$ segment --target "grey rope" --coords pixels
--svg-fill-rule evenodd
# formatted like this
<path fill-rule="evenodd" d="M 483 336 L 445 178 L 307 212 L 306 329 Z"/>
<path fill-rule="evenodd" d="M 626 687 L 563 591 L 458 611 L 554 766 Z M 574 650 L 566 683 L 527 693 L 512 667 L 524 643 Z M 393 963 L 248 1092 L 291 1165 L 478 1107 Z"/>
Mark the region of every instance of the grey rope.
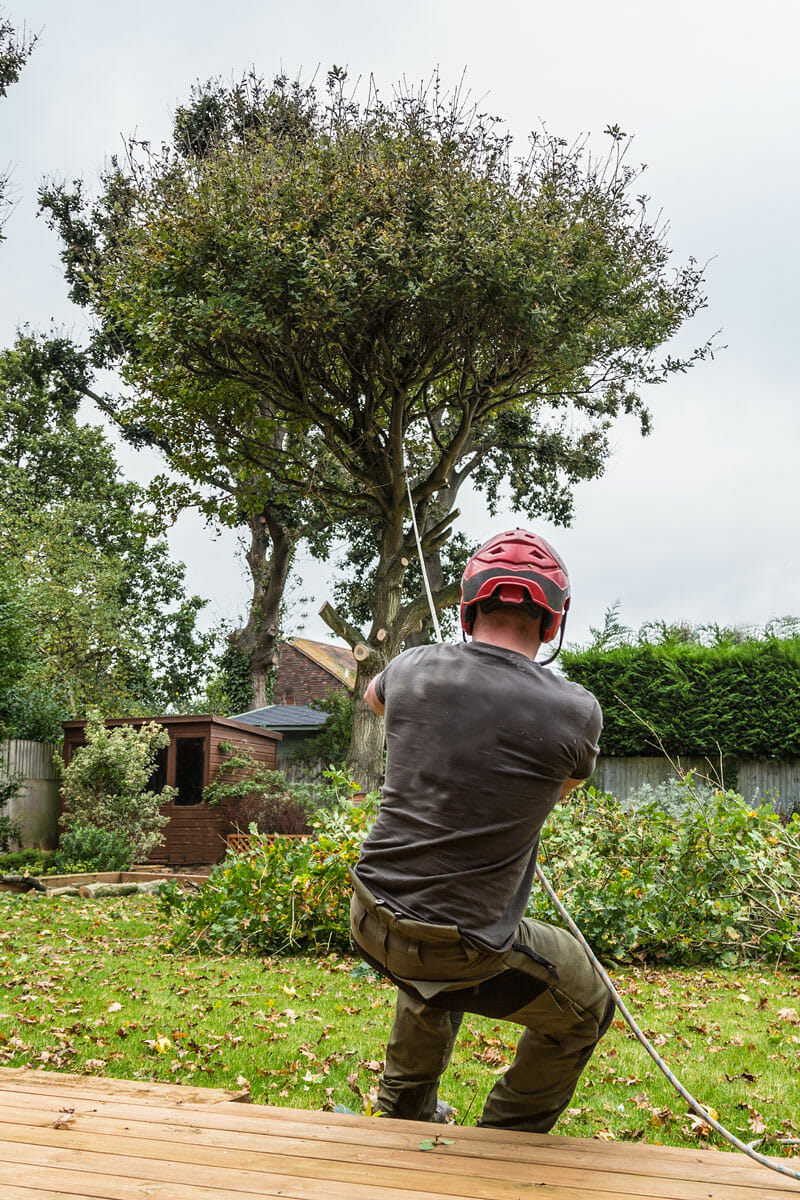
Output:
<path fill-rule="evenodd" d="M 608 974 L 600 963 L 578 927 L 546 878 L 539 864 L 536 863 L 536 876 L 560 915 L 584 949 L 594 969 L 605 984 L 622 1016 L 638 1040 L 675 1089 L 698 1115 L 730 1144 L 762 1165 L 795 1180 L 800 1180 L 800 1172 L 777 1163 L 756 1151 L 729 1131 L 702 1105 L 691 1095 L 661 1057 L 638 1025 L 619 994 Z"/>
<path fill-rule="evenodd" d="M 591 964 L 607 988 L 622 1016 L 638 1040 L 674 1088 L 697 1115 L 733 1147 L 760 1164 L 789 1178 L 800 1181 L 800 1172 L 771 1160 L 740 1140 L 723 1126 L 711 1113 L 692 1096 L 664 1061 L 638 1025 L 622 999 L 609 976 L 537 863 L 535 869 L 538 880 L 563 920 L 584 949 Z M 436 636 L 439 643 L 443 641 L 437 615 L 433 601 L 421 547 L 409 481 L 406 477 L 412 524 L 414 530 L 421 570 Z"/>
<path fill-rule="evenodd" d="M 441 644 L 443 640 L 437 614 L 432 595 L 427 572 L 424 561 L 421 543 L 412 496 L 410 482 L 406 475 L 406 482 L 411 518 L 424 585 L 437 641 Z"/>

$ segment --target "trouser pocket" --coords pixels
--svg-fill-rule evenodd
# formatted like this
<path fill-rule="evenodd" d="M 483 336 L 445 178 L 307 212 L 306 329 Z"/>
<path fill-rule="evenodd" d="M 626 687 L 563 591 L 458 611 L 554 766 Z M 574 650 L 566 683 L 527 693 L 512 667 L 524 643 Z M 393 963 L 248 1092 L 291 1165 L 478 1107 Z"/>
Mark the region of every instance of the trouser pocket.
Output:
<path fill-rule="evenodd" d="M 430 1007 L 497 1018 L 503 1018 L 523 1008 L 547 990 L 547 984 L 522 971 L 507 969 L 500 974 L 482 982 L 459 989 L 443 991 L 425 1001 Z"/>

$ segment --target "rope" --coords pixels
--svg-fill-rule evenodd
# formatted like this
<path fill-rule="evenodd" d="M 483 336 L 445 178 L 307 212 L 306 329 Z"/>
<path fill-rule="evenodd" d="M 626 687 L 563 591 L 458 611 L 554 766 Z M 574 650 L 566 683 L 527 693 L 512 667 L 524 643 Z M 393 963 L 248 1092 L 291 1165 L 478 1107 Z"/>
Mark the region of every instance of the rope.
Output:
<path fill-rule="evenodd" d="M 443 639 L 433 599 L 427 572 L 424 561 L 422 549 L 409 480 L 406 475 L 406 482 L 412 523 L 423 580 L 437 642 L 442 643 Z"/>
<path fill-rule="evenodd" d="M 692 1096 L 664 1061 L 638 1025 L 619 994 L 609 976 L 594 954 L 580 930 L 546 878 L 538 862 L 536 868 L 537 878 L 562 918 L 582 946 L 595 970 L 605 984 L 621 1014 L 638 1040 L 671 1084 L 695 1113 L 730 1144 L 762 1165 L 795 1180 L 800 1180 L 800 1172 L 770 1160 L 739 1139 L 729 1131 L 702 1105 Z"/>
<path fill-rule="evenodd" d="M 709 1111 L 692 1096 L 661 1057 L 636 1022 L 604 968 L 595 955 L 582 933 L 557 895 L 537 862 L 535 870 L 538 880 L 560 915 L 583 948 L 592 966 L 604 983 L 624 1019 L 638 1040 L 674 1088 L 701 1119 L 733 1147 L 760 1164 L 793 1180 L 800 1181 L 800 1171 L 782 1165 L 761 1154 L 739 1139 L 722 1125 Z M 443 641 L 430 587 L 421 547 L 409 481 L 406 477 L 411 515 L 421 570 L 436 636 L 439 643 Z"/>

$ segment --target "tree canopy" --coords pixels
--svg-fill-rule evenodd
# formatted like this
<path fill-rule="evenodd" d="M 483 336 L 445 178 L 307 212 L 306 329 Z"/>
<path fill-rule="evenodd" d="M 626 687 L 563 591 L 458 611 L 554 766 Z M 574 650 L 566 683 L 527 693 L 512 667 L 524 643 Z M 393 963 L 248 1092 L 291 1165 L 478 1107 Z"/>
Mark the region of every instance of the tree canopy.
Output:
<path fill-rule="evenodd" d="M 141 488 L 122 479 L 111 447 L 100 428 L 80 422 L 77 406 L 90 383 L 84 359 L 67 340 L 20 335 L 12 348 L 0 353 L 0 529 L 8 587 L 13 589 L 10 631 L 25 629 L 24 644 L 12 655 L 18 670 L 0 697 L 0 719 L 11 729 L 31 716 L 25 696 L 49 697 L 60 718 L 83 714 L 89 704 L 101 707 L 106 715 L 163 711 L 186 703 L 199 687 L 211 640 L 197 631 L 196 619 L 203 602 L 185 593 L 183 567 L 170 559 L 165 540 L 154 535 L 154 521 Z"/>
<path fill-rule="evenodd" d="M 80 186 L 46 190 L 43 200 L 64 239 L 63 257 L 75 297 L 100 316 L 98 347 L 118 363 L 132 391 L 118 406 L 119 419 L 163 440 L 174 463 L 192 478 L 222 462 L 236 483 L 236 500 L 246 511 L 265 499 L 293 514 L 314 510 L 317 552 L 324 553 L 337 522 L 368 530 L 375 548 L 368 584 L 371 622 L 367 635 L 331 609 L 331 628 L 363 647 L 357 690 L 404 644 L 426 614 L 426 599 L 402 591 L 413 548 L 406 479 L 427 555 L 434 554 L 451 533 L 457 489 L 470 476 L 493 510 L 504 487 L 525 516 L 569 520 L 572 485 L 603 471 L 612 419 L 625 412 L 650 428 L 642 389 L 692 365 L 708 347 L 678 359 L 660 349 L 703 304 L 702 273 L 694 261 L 673 270 L 663 228 L 647 219 L 647 197 L 635 194 L 640 172 L 626 163 L 626 135 L 609 127 L 609 153 L 601 158 L 546 133 L 534 135 L 520 157 L 500 123 L 441 91 L 438 79 L 428 88 L 398 91 L 388 103 L 372 88 L 362 104 L 350 94 L 344 71 L 332 69 L 325 96 L 280 76 L 270 87 L 254 77 L 231 89 L 209 84 L 177 115 L 174 141 L 159 152 L 132 142 L 127 163 L 112 163 L 97 200 L 88 203 Z M 350 762 L 366 786 L 375 782 L 381 729 L 357 703 Z M 436 601 L 453 602 L 455 585 L 444 583 Z"/>

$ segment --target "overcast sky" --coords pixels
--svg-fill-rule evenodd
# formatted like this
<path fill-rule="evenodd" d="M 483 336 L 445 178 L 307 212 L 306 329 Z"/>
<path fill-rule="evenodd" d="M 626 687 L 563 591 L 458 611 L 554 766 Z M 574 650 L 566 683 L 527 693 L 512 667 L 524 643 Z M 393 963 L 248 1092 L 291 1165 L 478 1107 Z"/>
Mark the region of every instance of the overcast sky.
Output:
<path fill-rule="evenodd" d="M 796 70 L 800 7 L 792 1 L 673 0 L 670 6 L 618 1 L 408 0 L 402 5 L 354 0 L 226 0 L 140 0 L 136 7 L 97 0 L 6 0 L 5 14 L 41 37 L 20 81 L 0 104 L 0 170 L 10 166 L 15 204 L 0 251 L 0 344 L 8 345 L 21 324 L 44 330 L 51 323 L 82 340 L 85 316 L 67 303 L 55 237 L 36 216 L 36 189 L 44 177 L 83 178 L 91 190 L 105 162 L 132 132 L 155 143 L 169 136 L 172 114 L 198 78 L 236 79 L 251 66 L 268 78 L 280 70 L 306 77 L 339 63 L 354 76 L 373 74 L 384 92 L 399 78 L 424 79 L 438 66 L 445 84 L 456 83 L 465 69 L 470 91 L 524 143 L 528 130 L 542 126 L 569 139 L 581 133 L 604 150 L 603 127 L 614 123 L 635 136 L 632 161 L 649 164 L 643 187 L 667 219 L 676 265 L 693 256 L 707 265 L 708 307 L 689 325 L 681 345 L 700 344 L 719 328 L 720 354 L 649 394 L 655 431 L 643 440 L 633 419 L 619 421 L 605 477 L 578 488 L 574 525 L 568 530 L 538 527 L 564 554 L 574 583 L 570 639 L 583 640 L 615 600 L 630 626 L 649 620 L 760 624 L 783 614 L 800 614 L 800 542 L 797 535 L 798 487 L 797 322 L 800 73 Z M 236 620 L 246 609 L 247 585 L 230 533 L 213 540 L 200 521 L 187 515 L 169 535 L 175 555 L 187 562 L 189 587 L 210 599 L 209 616 Z M 289 631 L 325 639 L 329 632 L 314 614 L 330 593 L 325 572 L 300 559 L 309 619 Z M 511 511 L 493 522 L 477 504 L 462 503 L 462 529 L 478 540 L 517 520 Z M 122 449 L 125 470 L 144 481 L 159 465 Z"/>

